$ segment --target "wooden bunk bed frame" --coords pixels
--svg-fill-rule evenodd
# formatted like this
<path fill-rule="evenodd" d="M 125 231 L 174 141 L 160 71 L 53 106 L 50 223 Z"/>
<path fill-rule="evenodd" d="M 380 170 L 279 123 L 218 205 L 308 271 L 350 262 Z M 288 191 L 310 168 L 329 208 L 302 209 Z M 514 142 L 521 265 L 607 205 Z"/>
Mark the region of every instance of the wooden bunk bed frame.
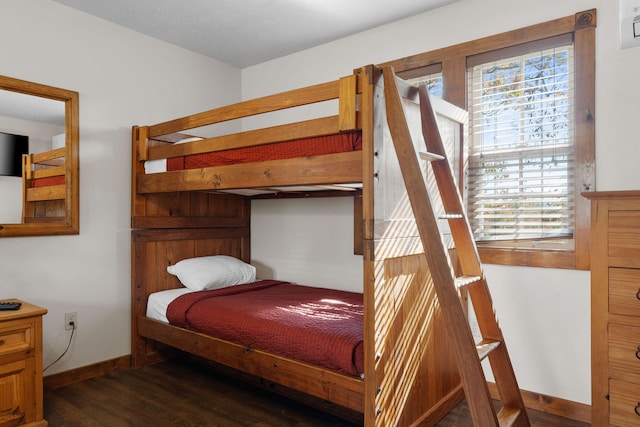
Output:
<path fill-rule="evenodd" d="M 386 127 L 382 74 L 378 67 L 369 66 L 355 70 L 354 74 L 332 82 L 247 101 L 151 126 L 134 126 L 132 132 L 132 365 L 138 367 L 162 360 L 167 345 L 263 379 L 267 382 L 301 392 L 358 414 L 357 418 L 367 426 L 433 425 L 462 399 L 463 393 L 455 361 L 409 204 Z M 222 192 L 227 190 L 319 185 L 324 191 L 329 185 L 362 183 L 362 191 L 354 191 L 358 215 L 356 233 L 363 249 L 363 288 L 365 308 L 364 340 L 365 378 L 353 377 L 168 325 L 145 317 L 149 293 L 182 286 L 176 278 L 166 273 L 166 266 L 188 257 L 225 254 L 250 262 L 250 197 Z M 177 171 L 146 175 L 143 161 L 283 141 L 352 130 L 362 131 L 362 151 Z M 187 144 L 172 144 L 178 139 L 198 127 L 330 100 L 338 100 L 337 112 L 333 116 L 210 138 Z M 436 102 L 436 111 L 450 126 L 457 139 L 465 134 L 466 113 L 444 102 Z M 418 91 L 407 90 L 408 105 Z"/>
<path fill-rule="evenodd" d="M 67 189 L 65 182 L 66 168 L 65 164 L 66 148 L 64 147 L 39 153 L 22 155 L 22 192 L 23 196 L 22 213 L 22 223 L 44 223 L 65 222 L 67 215 L 66 205 Z M 39 180 L 51 180 L 50 184 L 41 186 L 33 185 Z"/>

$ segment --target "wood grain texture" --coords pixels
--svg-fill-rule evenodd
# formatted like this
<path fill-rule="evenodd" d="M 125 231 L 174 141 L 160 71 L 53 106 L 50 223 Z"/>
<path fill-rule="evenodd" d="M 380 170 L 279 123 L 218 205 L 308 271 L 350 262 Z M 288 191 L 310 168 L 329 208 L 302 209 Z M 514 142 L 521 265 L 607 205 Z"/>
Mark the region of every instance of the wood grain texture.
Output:
<path fill-rule="evenodd" d="M 591 348 L 592 382 L 592 422 L 594 426 L 606 425 L 625 426 L 640 425 L 640 418 L 636 413 L 640 408 L 637 396 L 640 389 L 640 362 L 637 355 L 640 342 L 640 311 L 638 311 L 640 263 L 637 258 L 640 254 L 640 191 L 582 193 L 591 201 Z"/>

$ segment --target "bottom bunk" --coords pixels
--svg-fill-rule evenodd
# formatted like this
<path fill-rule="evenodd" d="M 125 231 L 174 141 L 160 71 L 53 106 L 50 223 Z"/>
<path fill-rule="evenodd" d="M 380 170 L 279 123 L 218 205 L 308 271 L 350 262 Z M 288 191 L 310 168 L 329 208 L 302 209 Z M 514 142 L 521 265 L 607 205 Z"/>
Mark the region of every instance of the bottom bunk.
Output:
<path fill-rule="evenodd" d="M 227 255 L 248 262 L 243 251 L 248 248 L 248 243 L 241 243 L 247 237 L 242 228 L 223 229 L 171 230 L 139 230 L 133 232 L 133 311 L 132 358 L 134 366 L 142 366 L 162 359 L 162 348 L 158 343 L 163 344 L 280 385 L 315 397 L 361 414 L 363 410 L 363 400 L 364 390 L 363 381 L 359 374 L 341 372 L 335 366 L 331 369 L 271 352 L 254 348 L 248 345 L 209 335 L 184 327 L 174 326 L 162 320 L 164 309 L 155 309 L 147 304 L 150 295 L 157 295 L 160 291 L 174 289 L 183 294 L 185 289 L 177 276 L 173 276 L 167 272 L 167 266 L 175 265 L 178 261 L 213 255 Z M 270 284 L 274 281 L 231 286 L 234 291 L 264 283 Z M 360 342 L 360 360 L 357 365 L 362 366 L 362 346 Z M 219 291 L 198 291 L 198 295 L 208 294 Z M 195 296 L 195 291 L 182 296 L 187 298 Z M 237 300 L 247 296 L 235 294 Z M 180 313 L 174 310 L 174 317 L 180 317 Z M 166 308 L 168 304 L 166 300 L 162 305 Z M 361 324 L 359 334 L 363 335 Z M 229 302 L 224 303 L 229 309 Z M 362 313 L 360 308 L 360 323 Z"/>
<path fill-rule="evenodd" d="M 360 362 L 354 355 L 354 370 L 320 366 L 318 362 L 294 358 L 292 354 L 285 355 L 277 354 L 274 349 L 260 349 L 240 340 L 232 340 L 227 336 L 217 337 L 192 330 L 192 325 L 175 326 L 168 323 L 147 303 L 151 295 L 168 289 L 187 298 L 198 300 L 194 295 L 214 294 L 220 290 L 197 292 L 186 291 L 182 281 L 189 280 L 169 273 L 167 267 L 176 265 L 179 261 L 217 255 L 226 255 L 249 263 L 249 227 L 240 226 L 215 229 L 137 230 L 132 231 L 132 298 L 132 362 L 135 368 L 161 361 L 175 349 L 194 356 L 196 360 L 212 361 L 214 365 L 230 368 L 242 379 L 249 377 L 271 390 L 316 406 L 327 411 L 359 423 L 364 422 L 366 411 L 375 411 L 378 404 L 366 390 L 366 379 L 368 375 L 384 387 L 384 392 L 374 393 L 387 400 L 390 389 L 397 405 L 407 405 L 402 399 L 420 400 L 409 404 L 419 409 L 421 425 L 432 425 L 461 399 L 462 394 L 457 377 L 455 365 L 449 352 L 445 329 L 441 321 L 427 322 L 429 330 L 428 348 L 390 348 L 390 352 L 425 353 L 420 366 L 399 366 L 395 368 L 409 372 L 428 372 L 420 378 L 406 378 L 406 383 L 388 384 L 394 377 L 389 373 L 383 375 L 367 370 L 367 364 L 381 359 L 366 350 L 366 341 L 373 338 L 366 336 L 366 328 L 361 324 Z M 409 259 L 399 258 L 387 261 L 390 266 L 400 263 L 420 269 L 416 256 Z M 357 315 L 363 324 L 367 308 L 361 306 Z M 160 313 L 170 317 L 181 317 L 180 312 L 174 313 L 160 309 Z M 239 289 L 256 285 L 235 284 L 232 288 Z M 341 317 L 335 313 L 325 313 L 326 317 Z M 435 319 L 436 313 L 425 314 Z M 386 363 L 389 353 L 381 360 Z M 240 302 L 245 296 L 236 296 Z M 397 268 L 391 267 L 388 275 Z M 333 343 L 324 347 L 336 347 Z M 335 295 L 326 298 L 336 299 Z M 410 425 L 403 422 L 398 425 Z"/>

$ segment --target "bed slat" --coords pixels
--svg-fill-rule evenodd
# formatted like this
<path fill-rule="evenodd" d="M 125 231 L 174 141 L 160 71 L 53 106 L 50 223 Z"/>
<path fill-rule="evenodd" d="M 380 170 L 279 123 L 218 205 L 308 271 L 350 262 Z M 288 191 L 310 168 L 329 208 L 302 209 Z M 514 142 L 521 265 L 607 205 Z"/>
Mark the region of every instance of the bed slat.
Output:
<path fill-rule="evenodd" d="M 66 188 L 64 184 L 60 185 L 50 186 L 43 187 L 31 188 L 26 189 L 26 201 L 29 202 L 51 200 L 61 200 L 65 199 L 66 195 Z"/>
<path fill-rule="evenodd" d="M 343 183 L 357 183 L 362 181 L 362 162 L 361 151 L 331 154 L 300 158 L 276 160 L 238 165 L 223 166 L 167 172 L 163 174 L 152 174 L 137 176 L 137 193 L 151 193 L 202 190 L 217 190 L 243 188 L 256 188 L 288 186 L 292 183 L 299 185 L 317 185 Z M 326 170 L 331 170 L 331 176 L 327 176 Z"/>
<path fill-rule="evenodd" d="M 209 138 L 197 141 L 197 143 L 173 144 L 167 144 L 149 148 L 145 159 L 140 158 L 140 160 L 153 160 L 226 150 L 266 144 L 335 134 L 339 132 L 339 120 L 337 115 L 323 118 L 249 131 Z"/>
<path fill-rule="evenodd" d="M 338 80 L 329 82 L 255 99 L 234 104 L 154 125 L 149 128 L 149 137 L 151 138 L 162 135 L 182 131 L 199 127 L 270 112 L 338 98 L 339 88 Z"/>

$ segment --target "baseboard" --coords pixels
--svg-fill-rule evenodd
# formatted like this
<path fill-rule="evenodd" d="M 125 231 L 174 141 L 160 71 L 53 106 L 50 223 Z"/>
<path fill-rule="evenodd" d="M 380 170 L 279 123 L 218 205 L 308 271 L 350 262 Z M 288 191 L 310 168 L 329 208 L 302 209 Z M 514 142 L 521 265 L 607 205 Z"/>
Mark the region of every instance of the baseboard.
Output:
<path fill-rule="evenodd" d="M 45 388 L 54 389 L 67 385 L 120 370 L 131 367 L 131 358 L 129 354 L 121 357 L 82 367 L 43 377 L 43 384 Z"/>
<path fill-rule="evenodd" d="M 575 420 L 591 424 L 591 406 L 584 404 L 542 394 L 525 390 L 521 390 L 521 394 L 526 408 L 535 410 Z M 492 397 L 499 400 L 499 395 L 496 387 L 494 383 L 489 383 L 489 387 Z"/>

